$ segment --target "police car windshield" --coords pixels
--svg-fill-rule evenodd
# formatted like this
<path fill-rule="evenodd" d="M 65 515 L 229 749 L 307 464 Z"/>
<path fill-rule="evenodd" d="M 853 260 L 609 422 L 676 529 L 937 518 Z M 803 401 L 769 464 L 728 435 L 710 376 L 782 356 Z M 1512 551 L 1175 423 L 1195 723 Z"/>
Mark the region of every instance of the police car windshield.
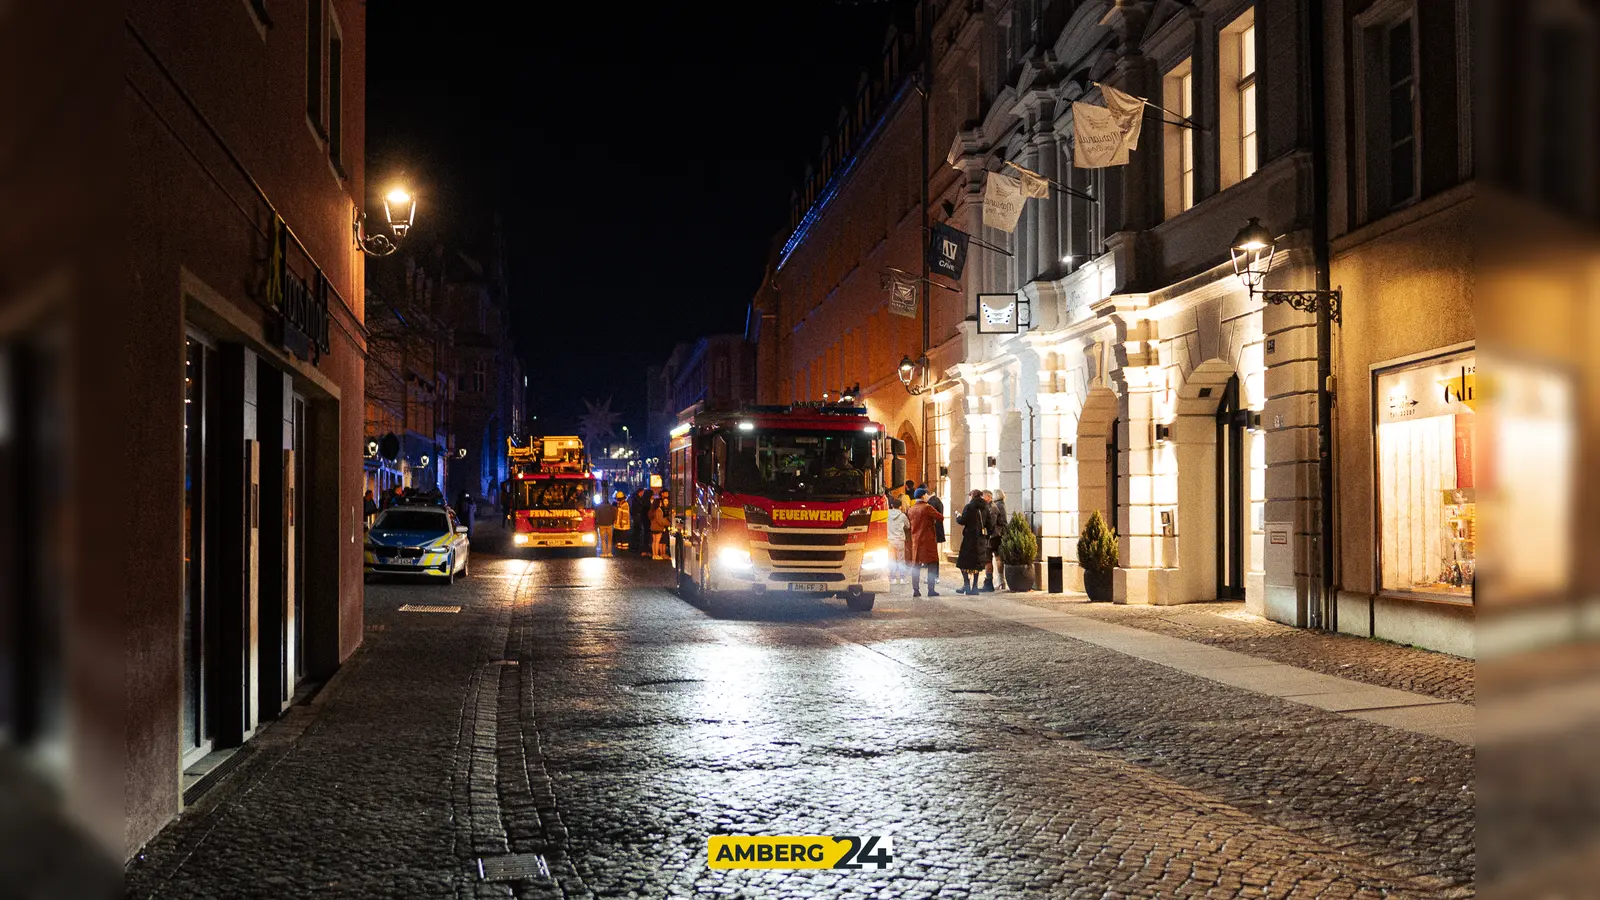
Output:
<path fill-rule="evenodd" d="M 726 490 L 783 499 L 860 497 L 878 493 L 873 438 L 860 432 L 844 431 L 807 431 L 773 429 L 726 432 Z"/>
<path fill-rule="evenodd" d="M 375 521 L 374 528 L 392 531 L 436 532 L 441 533 L 447 531 L 446 515 L 441 510 L 411 509 L 391 509 L 386 511 Z"/>

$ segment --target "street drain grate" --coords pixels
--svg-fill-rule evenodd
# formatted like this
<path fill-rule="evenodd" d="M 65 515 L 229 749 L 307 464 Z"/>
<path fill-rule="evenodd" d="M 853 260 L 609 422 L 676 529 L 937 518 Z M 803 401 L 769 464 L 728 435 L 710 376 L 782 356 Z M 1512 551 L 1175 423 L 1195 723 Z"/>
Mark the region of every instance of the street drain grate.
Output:
<path fill-rule="evenodd" d="M 460 613 L 461 607 L 457 605 L 428 605 L 406 604 L 399 608 L 399 611 L 404 612 L 447 613 Z"/>
<path fill-rule="evenodd" d="M 547 862 L 543 854 L 527 853 L 496 857 L 478 859 L 478 869 L 481 880 L 487 882 L 507 882 L 527 880 L 550 880 L 552 876 Z"/>

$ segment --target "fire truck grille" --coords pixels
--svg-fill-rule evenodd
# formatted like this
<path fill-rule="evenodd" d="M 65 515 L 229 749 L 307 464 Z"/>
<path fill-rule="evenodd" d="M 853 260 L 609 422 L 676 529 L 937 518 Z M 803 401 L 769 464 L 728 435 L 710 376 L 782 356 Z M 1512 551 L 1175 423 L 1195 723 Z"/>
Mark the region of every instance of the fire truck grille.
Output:
<path fill-rule="evenodd" d="M 845 558 L 845 550 L 773 549 L 768 552 L 774 562 L 843 562 Z"/>
<path fill-rule="evenodd" d="M 812 533 L 794 532 L 776 529 L 771 529 L 767 534 L 769 542 L 776 546 L 842 546 L 847 543 L 849 535 L 842 531 L 830 533 Z"/>

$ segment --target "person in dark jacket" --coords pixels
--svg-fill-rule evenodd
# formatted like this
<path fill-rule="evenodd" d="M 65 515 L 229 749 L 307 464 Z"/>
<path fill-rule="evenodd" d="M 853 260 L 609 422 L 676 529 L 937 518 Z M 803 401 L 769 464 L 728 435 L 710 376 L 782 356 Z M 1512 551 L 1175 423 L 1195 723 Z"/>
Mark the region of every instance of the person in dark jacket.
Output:
<path fill-rule="evenodd" d="M 938 545 L 942 546 L 947 538 L 943 522 L 945 511 L 945 507 L 942 500 L 930 489 L 924 484 L 919 486 L 919 490 L 926 491 L 926 501 L 940 516 L 935 523 L 935 538 Z"/>
<path fill-rule="evenodd" d="M 991 552 L 989 562 L 985 569 L 985 579 L 982 591 L 993 592 L 995 588 L 995 576 L 998 570 L 1002 589 L 1004 585 L 1004 569 L 1002 563 L 997 560 L 1002 534 L 1008 520 L 1004 502 L 1004 495 L 1002 491 L 992 492 L 985 490 L 982 495 L 989 507 L 990 548 Z"/>
<path fill-rule="evenodd" d="M 618 507 L 614 501 L 608 499 L 596 507 L 594 517 L 596 532 L 596 551 L 598 556 L 604 558 L 611 558 L 613 554 L 613 535 L 618 516 Z"/>
<path fill-rule="evenodd" d="M 650 537 L 649 520 L 649 511 L 651 503 L 650 491 L 646 488 L 640 488 L 630 500 L 630 551 L 641 556 L 651 556 L 653 550 Z"/>
<path fill-rule="evenodd" d="M 956 566 L 962 571 L 963 587 L 957 593 L 971 595 L 979 593 L 978 578 L 990 558 L 989 531 L 990 512 L 980 490 L 973 490 L 967 503 L 956 522 L 963 528 Z"/>
<path fill-rule="evenodd" d="M 476 501 L 470 492 L 462 491 L 457 495 L 455 507 L 460 524 L 465 525 L 468 530 L 468 535 L 470 538 L 476 517 Z"/>

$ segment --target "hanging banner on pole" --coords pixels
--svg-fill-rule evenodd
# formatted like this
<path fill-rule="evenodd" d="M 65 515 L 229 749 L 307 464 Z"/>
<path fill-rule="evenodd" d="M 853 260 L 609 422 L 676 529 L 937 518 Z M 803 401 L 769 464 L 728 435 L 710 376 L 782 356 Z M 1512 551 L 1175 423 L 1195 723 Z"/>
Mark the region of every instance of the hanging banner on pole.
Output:
<path fill-rule="evenodd" d="M 940 223 L 933 226 L 930 230 L 930 239 L 927 251 L 927 261 L 931 271 L 953 279 L 959 279 L 963 271 L 968 248 L 969 235 L 948 225 Z"/>
<path fill-rule="evenodd" d="M 1082 102 L 1072 102 L 1074 166 L 1080 168 L 1097 168 L 1126 165 L 1129 157 L 1128 149 L 1124 143 L 1120 120 L 1109 109 Z"/>
<path fill-rule="evenodd" d="M 918 313 L 918 303 L 917 282 L 914 277 L 891 271 L 888 276 L 890 291 L 890 298 L 888 304 L 889 314 L 915 319 Z"/>
<path fill-rule="evenodd" d="M 1019 180 L 999 172 L 991 172 L 986 176 L 983 202 L 984 224 L 1009 233 L 1014 232 L 1025 201 L 1022 185 Z"/>
<path fill-rule="evenodd" d="M 1049 199 L 1049 181 L 1045 177 L 1025 168 L 1013 166 L 1019 170 L 1021 191 L 1024 197 L 1036 199 Z"/>
<path fill-rule="evenodd" d="M 1146 104 L 1145 98 L 1137 97 L 1110 86 L 1099 84 L 1107 108 L 1119 121 L 1123 136 L 1123 143 L 1129 151 L 1138 149 L 1138 141 L 1142 129 L 1143 111 Z"/>

